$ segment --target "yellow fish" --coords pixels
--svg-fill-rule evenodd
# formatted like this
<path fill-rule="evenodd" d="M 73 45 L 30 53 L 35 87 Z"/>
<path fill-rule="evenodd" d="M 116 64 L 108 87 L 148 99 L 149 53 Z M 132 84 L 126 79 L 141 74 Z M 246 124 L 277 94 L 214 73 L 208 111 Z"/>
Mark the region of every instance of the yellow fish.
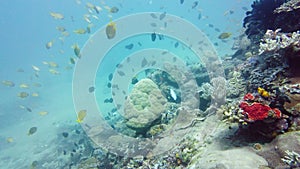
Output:
<path fill-rule="evenodd" d="M 223 32 L 225 33 L 221 33 L 218 37 L 220 39 L 225 39 L 229 38 L 232 34 L 228 32 Z"/>
<path fill-rule="evenodd" d="M 53 69 L 49 69 L 49 72 L 52 74 L 56 75 L 60 74 L 57 70 Z"/>
<path fill-rule="evenodd" d="M 85 117 L 86 117 L 87 111 L 88 110 L 80 110 L 77 115 L 77 120 L 75 120 L 79 123 L 82 123 Z"/>
<path fill-rule="evenodd" d="M 46 43 L 46 49 L 50 49 L 53 45 L 53 41 L 50 41 Z"/>
<path fill-rule="evenodd" d="M 42 111 L 38 113 L 39 115 L 44 116 L 48 114 L 48 112 L 46 111 Z"/>
<path fill-rule="evenodd" d="M 259 86 L 257 90 L 260 95 L 267 98 L 267 97 L 271 96 L 269 95 L 271 94 L 264 89 L 260 87 Z"/>
<path fill-rule="evenodd" d="M 60 19 L 60 20 L 64 19 L 64 17 L 61 13 L 51 12 L 50 11 L 50 15 L 55 19 Z"/>
<path fill-rule="evenodd" d="M 15 142 L 13 141 L 15 140 L 11 137 L 9 137 L 5 140 L 9 143 Z"/>
<path fill-rule="evenodd" d="M 30 95 L 26 92 L 20 92 L 20 94 L 19 92 L 17 96 L 21 98 L 25 98 L 29 96 Z"/>
<path fill-rule="evenodd" d="M 35 92 L 31 94 L 33 97 L 38 97 L 39 95 L 39 94 Z"/>
<path fill-rule="evenodd" d="M 6 86 L 13 87 L 15 86 L 14 82 L 6 80 L 4 80 L 3 79 L 2 84 Z"/>
<path fill-rule="evenodd" d="M 74 30 L 73 32 L 77 34 L 85 34 L 86 32 L 86 30 L 82 28 L 80 29 Z"/>
<path fill-rule="evenodd" d="M 106 34 L 108 39 L 111 39 L 115 37 L 116 33 L 116 23 L 114 22 L 110 22 L 106 27 Z"/>
<path fill-rule="evenodd" d="M 23 83 L 19 85 L 19 87 L 25 89 L 29 88 L 29 85 L 27 84 Z"/>

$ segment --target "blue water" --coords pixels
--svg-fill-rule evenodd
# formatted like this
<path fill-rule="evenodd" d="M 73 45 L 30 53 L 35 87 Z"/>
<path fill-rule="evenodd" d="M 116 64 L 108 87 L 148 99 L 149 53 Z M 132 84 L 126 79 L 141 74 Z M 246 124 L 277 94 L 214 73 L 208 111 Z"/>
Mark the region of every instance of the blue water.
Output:
<path fill-rule="evenodd" d="M 198 6 L 194 9 L 190 8 L 194 1 L 190 0 L 185 0 L 184 4 L 180 4 L 178 0 L 135 0 L 87 1 L 101 6 L 103 10 L 98 14 L 94 13 L 100 20 L 91 19 L 94 25 L 91 29 L 91 34 L 80 35 L 73 33 L 73 30 L 87 27 L 87 22 L 83 20 L 83 15 L 88 13 L 85 0 L 68 0 L 64 1 L 58 0 L 12 0 L 8 1 L 0 1 L 0 39 L 1 43 L 0 58 L 0 81 L 7 80 L 15 83 L 15 87 L 10 87 L 0 84 L 0 168 L 28 168 L 33 160 L 39 160 L 56 148 L 52 139 L 62 132 L 58 129 L 64 125 L 76 124 L 76 117 L 72 97 L 72 78 L 74 65 L 70 64 L 70 56 L 75 58 L 72 45 L 77 44 L 82 48 L 91 35 L 111 21 L 127 15 L 142 12 L 164 12 L 184 18 L 196 26 L 207 35 L 212 44 L 217 43 L 216 49 L 220 58 L 225 55 L 235 53 L 231 49 L 234 37 L 238 36 L 242 30 L 242 20 L 245 16 L 245 12 L 242 7 L 250 8 L 251 0 L 212 0 L 208 1 L 200 0 Z M 141 49 L 163 46 L 171 50 L 175 53 L 180 53 L 182 48 L 174 48 L 175 39 L 167 38 L 158 45 L 151 42 L 142 41 L 142 46 L 138 47 L 136 43 L 150 36 L 148 34 L 135 37 L 130 37 L 111 50 L 100 66 L 99 71 L 103 71 L 102 77 L 96 81 L 96 85 L 101 87 L 97 89 L 97 99 L 101 108 L 103 99 L 108 98 L 110 93 L 105 87 L 108 81 L 107 77 L 123 58 L 110 59 L 111 55 L 122 52 L 123 57 Z M 56 62 L 59 66 L 53 69 L 58 71 L 59 75 L 50 74 L 48 65 L 43 64 L 44 61 L 49 62 Z M 58 38 L 63 36 L 55 27 L 62 26 L 71 34 L 62 41 Z M 221 32 L 231 32 L 232 36 L 225 43 L 217 38 Z M 17 97 L 18 93 L 24 91 L 30 93 L 36 92 L 40 95 L 36 97 L 29 96 L 23 99 Z M 50 16 L 49 12 L 58 12 L 64 15 L 64 20 L 55 20 Z M 119 7 L 119 13 L 109 13 L 103 6 Z M 31 136 L 27 136 L 28 129 L 36 125 L 39 131 Z M 123 45 L 134 43 L 135 47 L 131 50 L 125 49 Z M 50 49 L 46 49 L 45 44 L 52 39 L 54 43 Z M 41 69 L 36 78 L 32 65 Z M 23 83 L 31 85 L 27 90 L 18 87 Z M 42 111 L 47 111 L 48 115 L 42 116 L 38 114 Z M 25 109 L 20 108 L 20 105 L 30 108 L 31 112 Z M 8 137 L 14 138 L 11 143 L 7 142 Z M 225 13 L 232 9 L 232 14 Z M 33 86 L 39 82 L 40 87 Z M 215 28 L 221 29 L 216 33 Z M 214 25 L 212 29 L 208 24 Z"/>

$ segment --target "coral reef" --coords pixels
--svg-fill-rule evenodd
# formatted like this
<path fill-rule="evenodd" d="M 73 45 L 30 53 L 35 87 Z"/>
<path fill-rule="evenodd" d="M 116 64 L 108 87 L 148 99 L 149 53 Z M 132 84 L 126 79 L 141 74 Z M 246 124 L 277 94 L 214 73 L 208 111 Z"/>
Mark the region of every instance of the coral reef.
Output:
<path fill-rule="evenodd" d="M 297 168 L 300 167 L 300 156 L 297 152 L 293 151 L 285 150 L 287 151 L 285 151 L 287 155 L 282 158 L 282 161 L 286 163 L 288 166 L 289 164 L 289 167 L 293 169 L 293 168 Z"/>
<path fill-rule="evenodd" d="M 257 43 L 260 38 L 261 40 L 261 38 L 266 31 L 266 30 L 270 29 L 274 30 L 281 26 L 282 24 L 281 25 L 276 22 L 277 16 L 279 15 L 275 15 L 273 11 L 285 2 L 285 0 L 257 0 L 255 1 L 254 1 L 252 5 L 251 4 L 252 9 L 251 11 L 247 11 L 247 15 L 244 19 L 244 21 L 243 25 L 246 29 L 245 33 L 249 36 L 248 37 L 253 43 Z"/>
<path fill-rule="evenodd" d="M 300 33 L 299 31 L 290 33 L 281 33 L 280 30 L 282 29 L 278 29 L 274 31 L 272 30 L 267 30 L 261 42 L 260 43 L 259 54 L 261 54 L 265 52 L 269 52 L 271 51 L 276 52 L 280 50 L 281 49 L 292 47 L 295 52 L 296 50 L 296 52 L 300 50 Z"/>
<path fill-rule="evenodd" d="M 157 85 L 150 79 L 146 78 L 141 80 L 136 84 L 132 90 L 131 94 L 127 98 L 125 104 L 124 112 L 124 116 L 126 119 L 126 124 L 129 128 L 133 128 L 135 130 L 139 133 L 145 133 L 145 130 L 149 128 L 154 125 L 156 120 L 160 119 L 161 115 L 165 110 L 166 99 L 161 93 Z"/>

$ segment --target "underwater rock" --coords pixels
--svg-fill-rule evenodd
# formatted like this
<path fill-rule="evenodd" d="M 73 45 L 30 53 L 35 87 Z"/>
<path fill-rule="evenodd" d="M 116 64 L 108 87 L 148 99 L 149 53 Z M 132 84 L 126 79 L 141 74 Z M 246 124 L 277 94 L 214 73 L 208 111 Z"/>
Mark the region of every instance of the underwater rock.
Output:
<path fill-rule="evenodd" d="M 136 84 L 134 86 L 131 93 L 127 98 L 124 108 L 124 116 L 127 120 L 126 124 L 128 127 L 141 132 L 146 129 L 152 126 L 155 120 L 160 119 L 161 113 L 165 111 L 165 104 L 167 103 L 166 99 L 162 94 L 158 87 L 152 80 L 146 78 L 141 80 Z"/>
<path fill-rule="evenodd" d="M 264 149 L 257 153 L 266 159 L 268 161 L 269 167 L 276 169 L 286 168 L 290 168 L 289 166 L 282 161 L 282 158 L 287 155 L 285 151 L 294 151 L 299 154 L 300 152 L 300 131 L 295 131 L 297 132 L 288 132 L 281 135 L 280 135 L 270 143 L 264 146 Z"/>
<path fill-rule="evenodd" d="M 245 148 L 235 148 L 237 149 L 232 149 L 221 151 L 215 151 L 204 154 L 200 156 L 195 156 L 192 160 L 192 164 L 187 168 L 192 169 L 199 169 L 197 168 L 206 169 L 213 169 L 211 168 L 217 169 L 215 168 L 222 169 L 241 169 L 239 168 L 248 169 L 259 168 L 263 166 L 267 166 L 268 164 L 266 160 L 262 157 L 251 151 Z"/>

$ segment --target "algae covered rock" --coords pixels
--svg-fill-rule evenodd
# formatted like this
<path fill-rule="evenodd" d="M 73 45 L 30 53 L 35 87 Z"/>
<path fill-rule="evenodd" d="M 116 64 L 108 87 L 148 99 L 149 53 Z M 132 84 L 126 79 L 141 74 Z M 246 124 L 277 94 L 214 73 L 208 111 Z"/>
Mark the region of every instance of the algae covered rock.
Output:
<path fill-rule="evenodd" d="M 234 149 L 219 151 L 213 151 L 198 158 L 200 159 L 193 159 L 194 163 L 187 168 L 191 169 L 195 169 L 197 168 L 206 169 L 242 169 L 240 168 L 247 169 L 257 169 L 261 167 L 266 166 L 268 165 L 267 161 L 264 158 L 249 150 L 244 148 L 238 148 Z"/>
<path fill-rule="evenodd" d="M 165 110 L 165 104 L 167 101 L 165 97 L 164 97 L 156 84 L 151 80 L 147 78 L 141 80 L 133 87 L 132 91 L 126 100 L 124 108 L 124 116 L 126 119 L 126 124 L 128 127 L 140 132 L 149 128 L 154 124 L 157 119 L 158 121 L 161 115 Z"/>

